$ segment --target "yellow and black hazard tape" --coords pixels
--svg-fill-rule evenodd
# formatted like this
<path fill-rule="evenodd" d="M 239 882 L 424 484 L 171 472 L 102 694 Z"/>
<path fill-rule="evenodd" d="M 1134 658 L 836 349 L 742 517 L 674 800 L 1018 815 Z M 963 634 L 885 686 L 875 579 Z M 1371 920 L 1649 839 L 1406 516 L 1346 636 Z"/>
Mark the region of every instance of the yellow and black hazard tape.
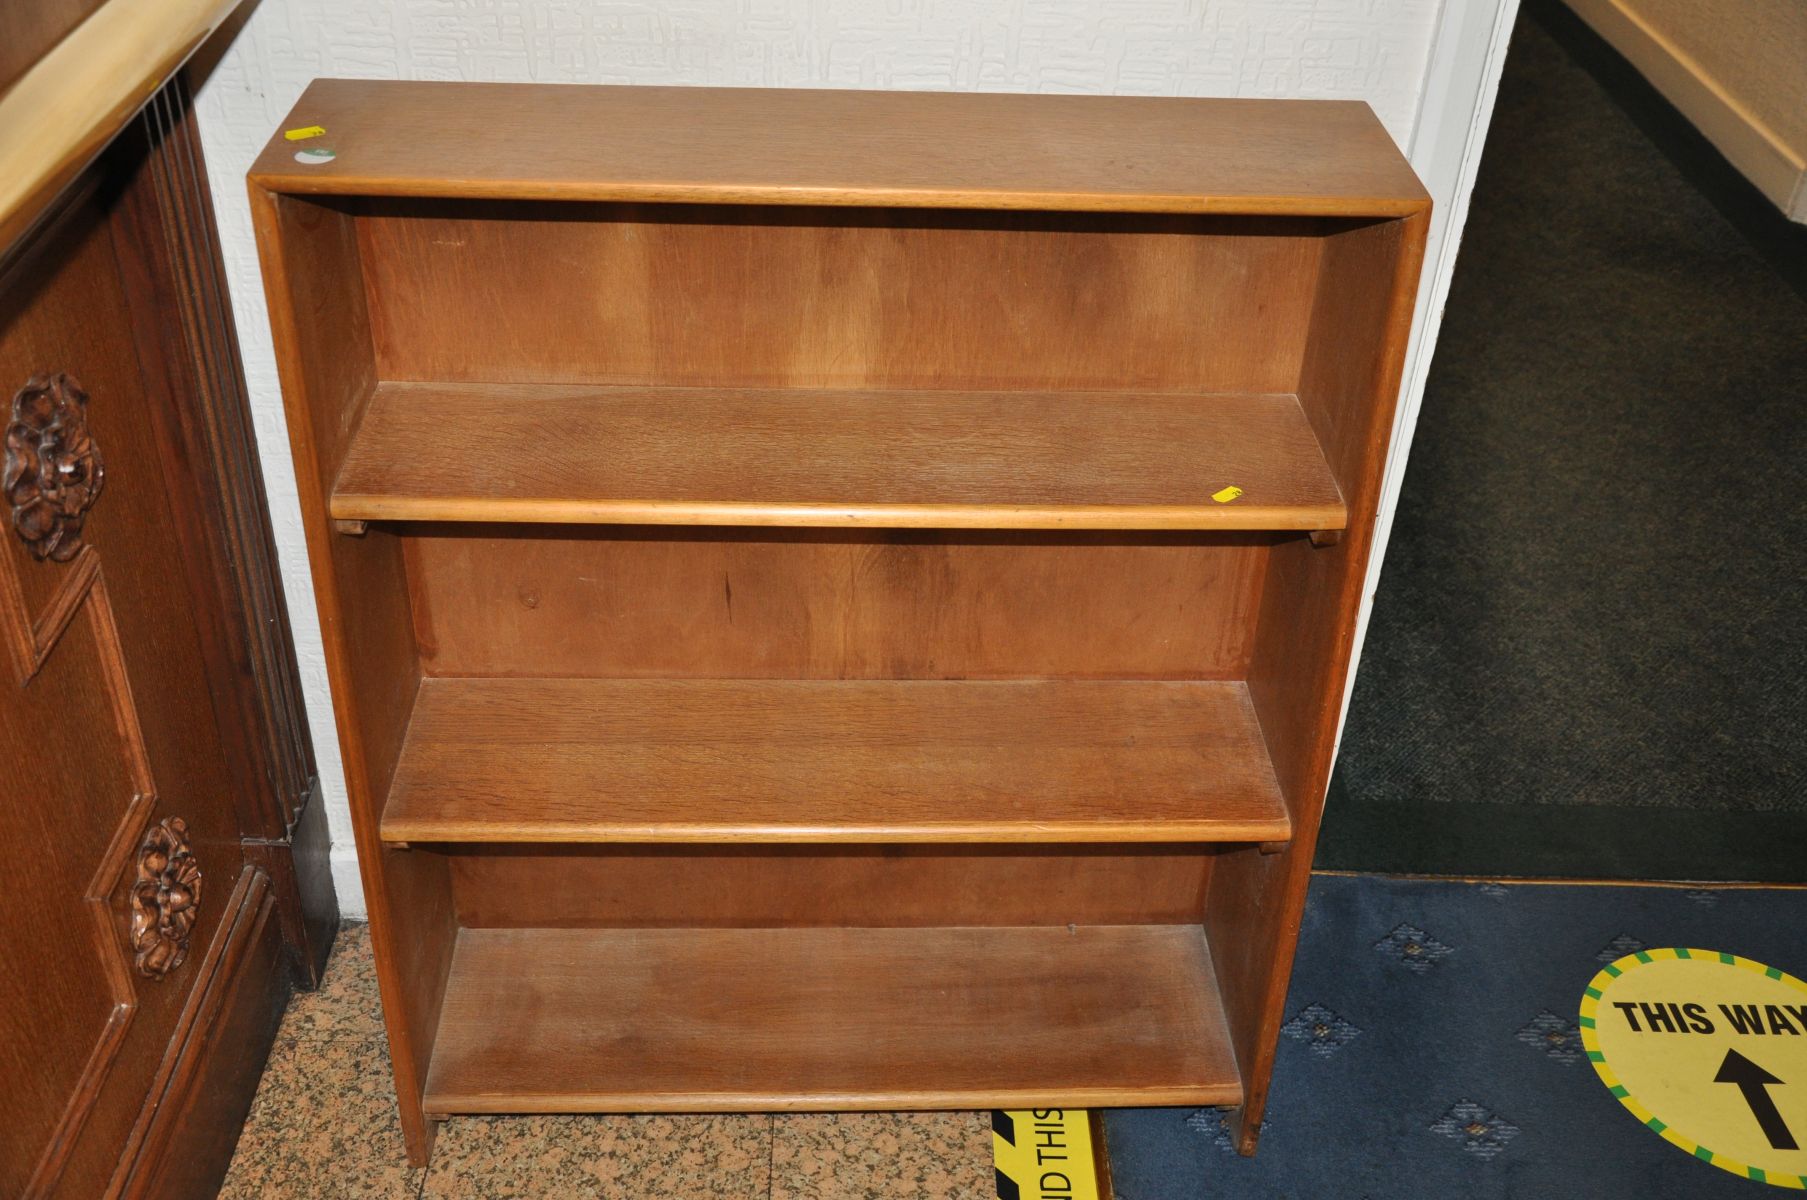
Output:
<path fill-rule="evenodd" d="M 1091 1114 L 1085 1110 L 1048 1109 L 1011 1111 L 995 1110 L 991 1113 L 996 1191 L 999 1200 L 1110 1200 L 1110 1191 L 1102 1153 L 1102 1138 L 1095 1136 Z"/>

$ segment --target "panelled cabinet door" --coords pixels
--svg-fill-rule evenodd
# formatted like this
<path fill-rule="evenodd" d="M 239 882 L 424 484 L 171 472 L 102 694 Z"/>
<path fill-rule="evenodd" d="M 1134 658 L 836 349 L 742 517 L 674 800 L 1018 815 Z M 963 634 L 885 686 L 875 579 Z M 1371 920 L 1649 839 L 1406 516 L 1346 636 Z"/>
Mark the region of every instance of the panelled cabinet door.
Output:
<path fill-rule="evenodd" d="M 105 183 L 92 183 L 0 278 L 0 414 L 6 420 L 4 492 L 0 529 L 0 796 L 11 847 L 6 912 L 0 928 L 0 1078 L 6 1079 L 6 1131 L 0 1138 L 0 1196 L 102 1197 L 123 1187 L 170 1049 L 224 922 L 261 875 L 246 874 L 226 762 L 166 472 L 174 471 L 135 343 L 131 305 Z"/>

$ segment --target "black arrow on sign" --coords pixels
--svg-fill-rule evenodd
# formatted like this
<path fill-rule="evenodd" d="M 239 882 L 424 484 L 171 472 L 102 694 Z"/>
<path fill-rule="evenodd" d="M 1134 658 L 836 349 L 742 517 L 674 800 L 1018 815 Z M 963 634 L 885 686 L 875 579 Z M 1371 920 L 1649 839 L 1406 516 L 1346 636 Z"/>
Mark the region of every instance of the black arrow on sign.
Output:
<path fill-rule="evenodd" d="M 1776 1104 L 1767 1091 L 1768 1086 L 1783 1084 L 1781 1080 L 1734 1049 L 1729 1049 L 1714 1079 L 1715 1083 L 1729 1083 L 1737 1086 L 1772 1148 L 1779 1150 L 1797 1150 L 1798 1143 L 1781 1116 Z"/>

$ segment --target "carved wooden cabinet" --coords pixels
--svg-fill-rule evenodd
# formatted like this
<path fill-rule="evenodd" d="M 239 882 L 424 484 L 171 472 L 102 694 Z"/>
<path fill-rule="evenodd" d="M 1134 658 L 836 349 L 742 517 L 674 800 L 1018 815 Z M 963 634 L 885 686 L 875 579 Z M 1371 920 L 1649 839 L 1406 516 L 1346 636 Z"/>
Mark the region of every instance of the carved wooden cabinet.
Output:
<path fill-rule="evenodd" d="M 1363 104 L 322 81 L 311 85 L 283 127 L 326 131 L 299 144 L 276 134 L 249 177 L 405 1130 L 419 1162 L 451 1113 L 1237 1104 L 1253 1150 L 1308 880 L 1425 232 L 1427 196 Z"/>
<path fill-rule="evenodd" d="M 223 1175 L 290 987 L 315 979 L 337 922 L 309 750 L 195 134 L 180 84 L 170 84 L 44 212 L 5 214 L 32 227 L 0 257 L 0 399 L 5 424 L 0 533 L 0 788 L 10 845 L 6 914 L 0 925 L 0 1072 L 5 1081 L 0 1194 L 9 1197 L 209 1196 Z"/>

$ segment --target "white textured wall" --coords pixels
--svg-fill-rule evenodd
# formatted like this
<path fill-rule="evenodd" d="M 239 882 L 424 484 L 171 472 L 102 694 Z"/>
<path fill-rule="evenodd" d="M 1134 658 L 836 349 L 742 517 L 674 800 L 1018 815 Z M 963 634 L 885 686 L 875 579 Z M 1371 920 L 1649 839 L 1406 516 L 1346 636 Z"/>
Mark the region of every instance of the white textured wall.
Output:
<path fill-rule="evenodd" d="M 218 60 L 199 89 L 198 110 L 314 739 L 322 771 L 341 907 L 350 915 L 363 913 L 326 675 L 243 180 L 248 165 L 308 82 L 316 76 L 532 81 L 1365 99 L 1403 147 L 1411 146 L 1442 0 L 803 0 L 250 0 L 258 5 L 228 45 L 211 47 L 202 61 Z"/>

